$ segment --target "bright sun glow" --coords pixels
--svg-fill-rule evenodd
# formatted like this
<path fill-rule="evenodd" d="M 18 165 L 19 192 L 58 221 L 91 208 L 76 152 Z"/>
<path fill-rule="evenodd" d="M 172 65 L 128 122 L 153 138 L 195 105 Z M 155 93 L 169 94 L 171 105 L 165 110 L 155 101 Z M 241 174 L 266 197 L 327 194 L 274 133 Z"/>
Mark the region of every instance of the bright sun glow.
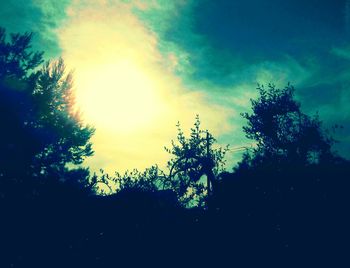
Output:
<path fill-rule="evenodd" d="M 213 134 L 227 131 L 227 110 L 209 102 L 205 93 L 195 89 L 189 90 L 175 72 L 175 68 L 179 62 L 176 54 L 164 55 L 159 48 L 158 36 L 147 28 L 134 12 L 135 3 L 145 1 L 137 1 L 74 0 L 67 10 L 68 18 L 58 31 L 58 35 L 64 58 L 69 70 L 74 69 L 74 79 L 77 101 L 77 107 L 81 110 L 84 121 L 97 129 L 91 140 L 95 154 L 84 162 L 93 171 L 97 171 L 101 168 L 110 173 L 116 171 L 123 171 L 134 168 L 143 169 L 157 163 L 161 166 L 166 165 L 169 155 L 164 149 L 176 135 L 176 122 L 180 121 L 184 131 L 192 126 L 195 115 L 199 113 L 207 125 L 203 127 L 212 130 Z"/>
<path fill-rule="evenodd" d="M 82 110 L 86 121 L 98 126 L 111 128 L 123 132 L 131 132 L 143 127 L 155 120 L 160 111 L 161 103 L 153 83 L 144 71 L 134 63 L 125 60 L 109 64 L 103 64 L 95 66 L 91 69 L 87 69 L 81 72 L 77 81 L 78 88 L 77 97 L 78 103 Z"/>

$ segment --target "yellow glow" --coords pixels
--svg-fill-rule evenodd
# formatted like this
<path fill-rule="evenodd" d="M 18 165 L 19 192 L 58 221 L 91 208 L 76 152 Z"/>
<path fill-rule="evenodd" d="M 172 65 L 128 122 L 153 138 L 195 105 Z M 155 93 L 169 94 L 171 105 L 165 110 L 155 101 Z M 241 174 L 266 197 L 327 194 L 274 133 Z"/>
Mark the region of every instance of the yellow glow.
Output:
<path fill-rule="evenodd" d="M 146 74 L 137 64 L 127 60 L 119 60 L 114 63 L 92 66 L 88 69 L 80 73 L 77 83 L 77 97 L 79 105 L 87 122 L 89 122 L 100 127 L 113 129 L 124 132 L 131 132 L 152 123 L 160 112 L 161 104 L 160 98 L 157 94 L 154 84 Z"/>
<path fill-rule="evenodd" d="M 169 146 L 172 139 L 176 138 L 176 122 L 180 121 L 184 130 L 191 128 L 196 114 L 200 114 L 203 121 L 203 128 L 208 128 L 215 135 L 231 130 L 227 118 L 232 112 L 220 106 L 213 105 L 205 92 L 189 90 L 184 86 L 180 78 L 175 74 L 174 67 L 179 63 L 175 54 L 162 55 L 158 48 L 158 37 L 147 29 L 132 11 L 134 5 L 140 5 L 143 1 L 134 0 L 128 2 L 116 0 L 111 1 L 99 0 L 75 0 L 67 10 L 69 18 L 58 31 L 63 55 L 69 69 L 74 69 L 74 78 L 77 95 L 77 104 L 83 113 L 86 122 L 96 127 L 96 132 L 92 139 L 95 155 L 84 162 L 94 171 L 102 168 L 108 172 L 119 171 L 136 168 L 143 169 L 157 163 L 163 168 L 169 156 L 164 150 L 164 146 Z"/>

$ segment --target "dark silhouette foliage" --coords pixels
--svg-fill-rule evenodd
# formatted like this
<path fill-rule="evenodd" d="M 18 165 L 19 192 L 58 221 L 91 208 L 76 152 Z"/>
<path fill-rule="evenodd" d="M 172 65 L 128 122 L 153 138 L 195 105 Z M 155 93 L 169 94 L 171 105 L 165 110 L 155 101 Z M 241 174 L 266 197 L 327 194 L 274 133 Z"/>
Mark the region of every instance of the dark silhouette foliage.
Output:
<path fill-rule="evenodd" d="M 317 117 L 311 117 L 301 112 L 300 105 L 294 98 L 294 88 L 289 85 L 281 90 L 271 84 L 267 90 L 259 86 L 259 97 L 252 101 L 253 114 L 243 113 L 249 124 L 243 128 L 248 137 L 256 141 L 256 148 L 245 153 L 233 173 L 223 173 L 222 178 L 212 201 L 212 208 L 218 224 L 224 223 L 230 226 L 234 226 L 242 231 L 235 239 L 241 239 L 252 252 L 262 253 L 259 258 L 264 258 L 278 267 L 278 262 L 286 260 L 285 266 L 306 266 L 316 264 L 321 266 L 340 265 L 344 263 L 345 242 L 348 238 L 349 210 L 350 199 L 348 194 L 350 173 L 350 162 L 336 155 L 332 150 L 333 139 L 322 128 L 321 120 Z M 221 227 L 221 231 L 233 238 L 234 232 L 225 233 L 230 229 Z"/>
<path fill-rule="evenodd" d="M 0 28 L 0 49 L 1 53 L 0 62 L 0 75 L 1 79 L 8 79 L 4 82 L 9 82 L 20 83 L 20 81 L 11 81 L 12 78 L 23 79 L 28 78 L 32 75 L 34 70 L 43 62 L 43 52 L 36 52 L 34 53 L 30 51 L 31 47 L 32 33 L 18 34 L 10 34 L 10 41 L 7 40 L 6 32 L 4 28 Z"/>
<path fill-rule="evenodd" d="M 242 160 L 231 173 L 224 170 L 226 149 L 216 146 L 214 137 L 207 131 L 201 130 L 198 116 L 188 138 L 178 124 L 177 139 L 167 151 L 172 155 L 166 173 L 156 165 L 142 172 L 135 170 L 111 176 L 101 171 L 100 175 L 89 176 L 89 169 L 68 167 L 81 164 L 84 159 L 92 154 L 90 138 L 94 130 L 79 120 L 79 113 L 75 110 L 71 74 L 66 75 L 63 59 L 42 65 L 42 53 L 30 53 L 31 33 L 11 35 L 8 42 L 4 29 L 0 29 L 0 209 L 0 267 L 153 267 L 182 266 L 243 267 L 348 267 L 349 240 L 350 162 L 336 155 L 331 148 L 335 140 L 323 130 L 321 120 L 316 116 L 311 117 L 303 113 L 299 104 L 294 98 L 294 88 L 289 85 L 281 90 L 272 85 L 266 89 L 259 85 L 259 97 L 252 101 L 252 114 L 244 113 L 247 123 L 243 130 L 256 144 L 252 151 L 245 153 Z"/>
<path fill-rule="evenodd" d="M 31 42 L 32 34 L 28 33 L 22 34 L 11 34 L 8 41 L 5 30 L 0 28 L 0 123 L 1 127 L 0 140 L 0 183 L 6 185 L 7 190 L 11 184 L 14 191 L 7 195 L 17 194 L 22 195 L 21 190 L 26 188 L 24 184 L 31 183 L 31 179 L 35 178 L 61 180 L 72 179 L 71 172 L 66 164 L 78 165 L 82 163 L 83 159 L 93 154 L 89 140 L 94 130 L 90 127 L 83 124 L 79 118 L 79 113 L 74 110 L 74 95 L 72 87 L 72 74 L 66 75 L 63 59 L 53 62 L 47 62 L 41 68 L 43 52 L 31 53 Z M 82 170 L 76 172 L 86 177 L 88 173 Z"/>
<path fill-rule="evenodd" d="M 180 201 L 187 206 L 205 206 L 205 199 L 209 196 L 212 189 L 216 183 L 218 174 L 224 170 L 225 164 L 225 156 L 228 147 L 222 148 L 215 145 L 216 140 L 207 130 L 205 131 L 200 128 L 200 122 L 198 114 L 197 116 L 194 125 L 190 132 L 190 137 L 187 139 L 178 122 L 177 126 L 178 130 L 177 141 L 172 140 L 172 149 L 165 147 L 165 150 L 172 155 L 172 159 L 168 163 L 169 175 L 164 178 L 163 184 L 163 188 L 173 189 L 177 194 Z M 203 181 L 204 175 L 206 178 L 206 182 Z"/>
<path fill-rule="evenodd" d="M 266 90 L 264 86 L 258 85 L 259 97 L 255 100 L 251 100 L 253 114 L 243 113 L 242 116 L 247 119 L 247 125 L 242 128 L 246 134 L 247 138 L 252 139 L 256 142 L 252 161 L 259 162 L 272 160 L 289 161 L 290 163 L 304 165 L 325 160 L 332 156 L 331 147 L 334 141 L 322 128 L 322 124 L 317 115 L 311 117 L 303 113 L 300 108 L 300 104 L 294 99 L 294 90 L 293 86 L 289 85 L 282 89 L 277 88 L 273 85 L 269 84 Z"/>
<path fill-rule="evenodd" d="M 36 159 L 39 164 L 36 167 L 36 172 L 46 175 L 55 172 L 59 172 L 63 171 L 68 163 L 75 165 L 81 164 L 85 157 L 92 156 L 92 145 L 89 140 L 93 133 L 93 128 L 84 125 L 79 117 L 79 112 L 74 110 L 75 100 L 72 85 L 72 74 L 65 75 L 65 66 L 63 60 L 59 59 L 58 61 L 52 63 L 48 62 L 44 66 L 38 73 L 38 78 L 36 82 L 36 86 L 32 92 L 36 119 L 33 123 L 33 128 L 39 133 L 41 140 L 41 149 L 40 153 L 36 155 Z"/>
<path fill-rule="evenodd" d="M 130 171 L 126 171 L 123 175 L 116 172 L 114 176 L 108 174 L 101 170 L 99 177 L 95 174 L 91 178 L 89 182 L 91 186 L 98 194 L 107 195 L 125 190 L 129 191 L 158 192 L 167 193 L 172 200 L 177 199 L 184 207 L 205 207 L 209 196 L 218 181 L 218 176 L 224 169 L 226 161 L 224 157 L 229 147 L 223 148 L 215 144 L 216 140 L 207 130 L 205 131 L 200 128 L 200 121 L 197 114 L 194 126 L 190 131 L 190 136 L 186 137 L 178 122 L 177 127 L 178 132 L 176 141 L 172 140 L 171 145 L 171 149 L 166 147 L 165 149 L 172 157 L 167 164 L 167 171 L 163 171 L 156 165 L 146 169 L 142 173 L 136 169 Z"/>

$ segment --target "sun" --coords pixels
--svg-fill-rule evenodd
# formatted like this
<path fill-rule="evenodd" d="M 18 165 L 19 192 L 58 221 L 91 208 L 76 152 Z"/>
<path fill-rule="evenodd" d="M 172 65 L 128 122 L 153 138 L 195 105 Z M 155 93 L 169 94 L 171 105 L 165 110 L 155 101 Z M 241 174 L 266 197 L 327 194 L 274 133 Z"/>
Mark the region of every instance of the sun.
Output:
<path fill-rule="evenodd" d="M 118 132 L 126 132 L 135 131 L 146 126 L 156 119 L 161 112 L 161 108 L 162 104 L 154 83 L 144 70 L 134 62 L 127 60 L 120 60 L 116 62 L 95 64 L 91 67 L 82 68 L 76 81 L 77 87 L 77 103 L 83 114 L 83 118 L 89 123 L 96 126 L 111 129 L 118 130 Z"/>

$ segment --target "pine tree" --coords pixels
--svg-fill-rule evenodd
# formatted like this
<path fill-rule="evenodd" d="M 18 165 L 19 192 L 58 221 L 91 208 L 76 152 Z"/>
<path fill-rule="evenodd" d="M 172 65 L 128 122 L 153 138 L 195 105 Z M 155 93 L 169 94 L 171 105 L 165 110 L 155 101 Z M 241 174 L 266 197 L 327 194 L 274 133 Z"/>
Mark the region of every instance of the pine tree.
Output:
<path fill-rule="evenodd" d="M 11 34 L 9 39 L 4 29 L 0 28 L 0 123 L 1 127 L 0 136 L 0 179 L 2 183 L 15 184 L 19 182 L 24 183 L 34 177 L 63 179 L 69 172 L 68 164 L 73 165 L 81 164 L 85 157 L 92 155 L 92 147 L 89 141 L 94 132 L 93 128 L 84 124 L 80 119 L 79 114 L 75 109 L 74 94 L 71 74 L 66 74 L 64 63 L 62 59 L 45 63 L 42 67 L 43 59 L 43 52 L 31 52 L 32 33 L 18 34 Z"/>

